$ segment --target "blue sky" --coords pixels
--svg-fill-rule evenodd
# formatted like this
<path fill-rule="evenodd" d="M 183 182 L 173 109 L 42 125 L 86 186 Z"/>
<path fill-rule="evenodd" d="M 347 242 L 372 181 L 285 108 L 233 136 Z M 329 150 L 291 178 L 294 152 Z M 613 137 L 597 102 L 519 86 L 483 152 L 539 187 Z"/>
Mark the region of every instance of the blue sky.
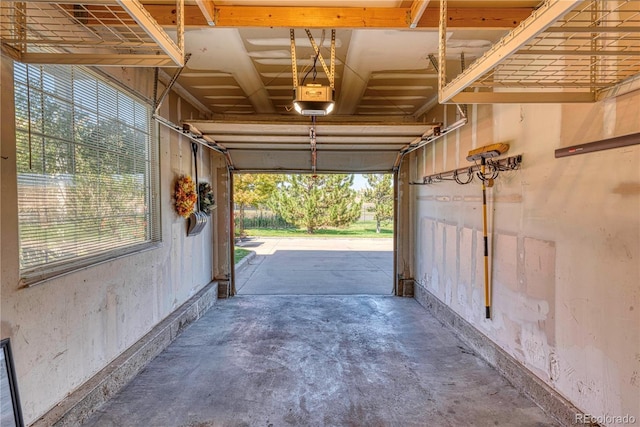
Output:
<path fill-rule="evenodd" d="M 352 187 L 353 188 L 357 190 L 359 190 L 366 187 L 367 185 L 367 181 L 363 174 L 354 174 L 354 181 Z"/>

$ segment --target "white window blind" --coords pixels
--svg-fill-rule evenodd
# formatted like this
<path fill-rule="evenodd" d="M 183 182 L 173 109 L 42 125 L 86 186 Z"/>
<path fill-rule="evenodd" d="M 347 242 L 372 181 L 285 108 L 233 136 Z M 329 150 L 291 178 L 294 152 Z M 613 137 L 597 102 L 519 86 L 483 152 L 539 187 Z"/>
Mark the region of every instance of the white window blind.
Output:
<path fill-rule="evenodd" d="M 150 106 L 99 76 L 82 67 L 62 66 L 37 66 L 14 63 L 20 253 L 20 266 L 23 279 L 29 283 L 139 250 L 160 239 L 159 216 L 156 199 L 157 173 L 155 169 L 157 152 L 152 136 Z"/>

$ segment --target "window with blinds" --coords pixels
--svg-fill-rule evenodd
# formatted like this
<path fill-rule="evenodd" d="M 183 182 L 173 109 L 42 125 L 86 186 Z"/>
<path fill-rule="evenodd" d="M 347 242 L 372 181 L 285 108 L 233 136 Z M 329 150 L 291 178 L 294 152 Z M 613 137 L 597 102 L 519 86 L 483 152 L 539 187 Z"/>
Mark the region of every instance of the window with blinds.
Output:
<path fill-rule="evenodd" d="M 155 198 L 157 182 L 157 150 L 152 138 L 151 109 L 149 105 L 87 69 L 73 66 L 38 66 L 14 63 L 20 255 L 20 267 L 23 278 L 28 284 L 142 249 L 160 240 L 159 211 Z"/>

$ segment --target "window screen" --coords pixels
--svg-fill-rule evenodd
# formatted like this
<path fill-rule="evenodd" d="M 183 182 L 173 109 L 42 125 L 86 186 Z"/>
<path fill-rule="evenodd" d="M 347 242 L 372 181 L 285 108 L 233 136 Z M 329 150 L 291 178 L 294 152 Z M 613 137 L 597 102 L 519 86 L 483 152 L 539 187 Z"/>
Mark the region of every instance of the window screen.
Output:
<path fill-rule="evenodd" d="M 14 63 L 20 253 L 21 274 L 27 282 L 35 281 L 140 249 L 160 239 L 155 196 L 157 181 L 155 167 L 156 151 L 151 129 L 151 109 L 147 104 L 86 69 L 72 66 L 37 66 Z"/>

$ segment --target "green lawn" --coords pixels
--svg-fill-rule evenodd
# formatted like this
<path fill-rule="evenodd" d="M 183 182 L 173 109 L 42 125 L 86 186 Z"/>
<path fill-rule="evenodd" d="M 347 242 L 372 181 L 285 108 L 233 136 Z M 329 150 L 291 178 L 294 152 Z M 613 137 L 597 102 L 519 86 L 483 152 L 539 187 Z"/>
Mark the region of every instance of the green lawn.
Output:
<path fill-rule="evenodd" d="M 237 263 L 251 253 L 252 251 L 237 247 L 234 248 L 234 253 L 235 263 Z"/>
<path fill-rule="evenodd" d="M 317 230 L 312 234 L 308 234 L 306 230 L 298 229 L 278 229 L 260 228 L 244 229 L 247 236 L 267 237 L 340 237 L 363 238 L 388 238 L 393 237 L 393 229 L 392 224 L 386 224 L 381 227 L 381 233 L 376 233 L 376 225 L 375 221 L 361 221 L 344 228 L 337 228 L 329 227 Z"/>

